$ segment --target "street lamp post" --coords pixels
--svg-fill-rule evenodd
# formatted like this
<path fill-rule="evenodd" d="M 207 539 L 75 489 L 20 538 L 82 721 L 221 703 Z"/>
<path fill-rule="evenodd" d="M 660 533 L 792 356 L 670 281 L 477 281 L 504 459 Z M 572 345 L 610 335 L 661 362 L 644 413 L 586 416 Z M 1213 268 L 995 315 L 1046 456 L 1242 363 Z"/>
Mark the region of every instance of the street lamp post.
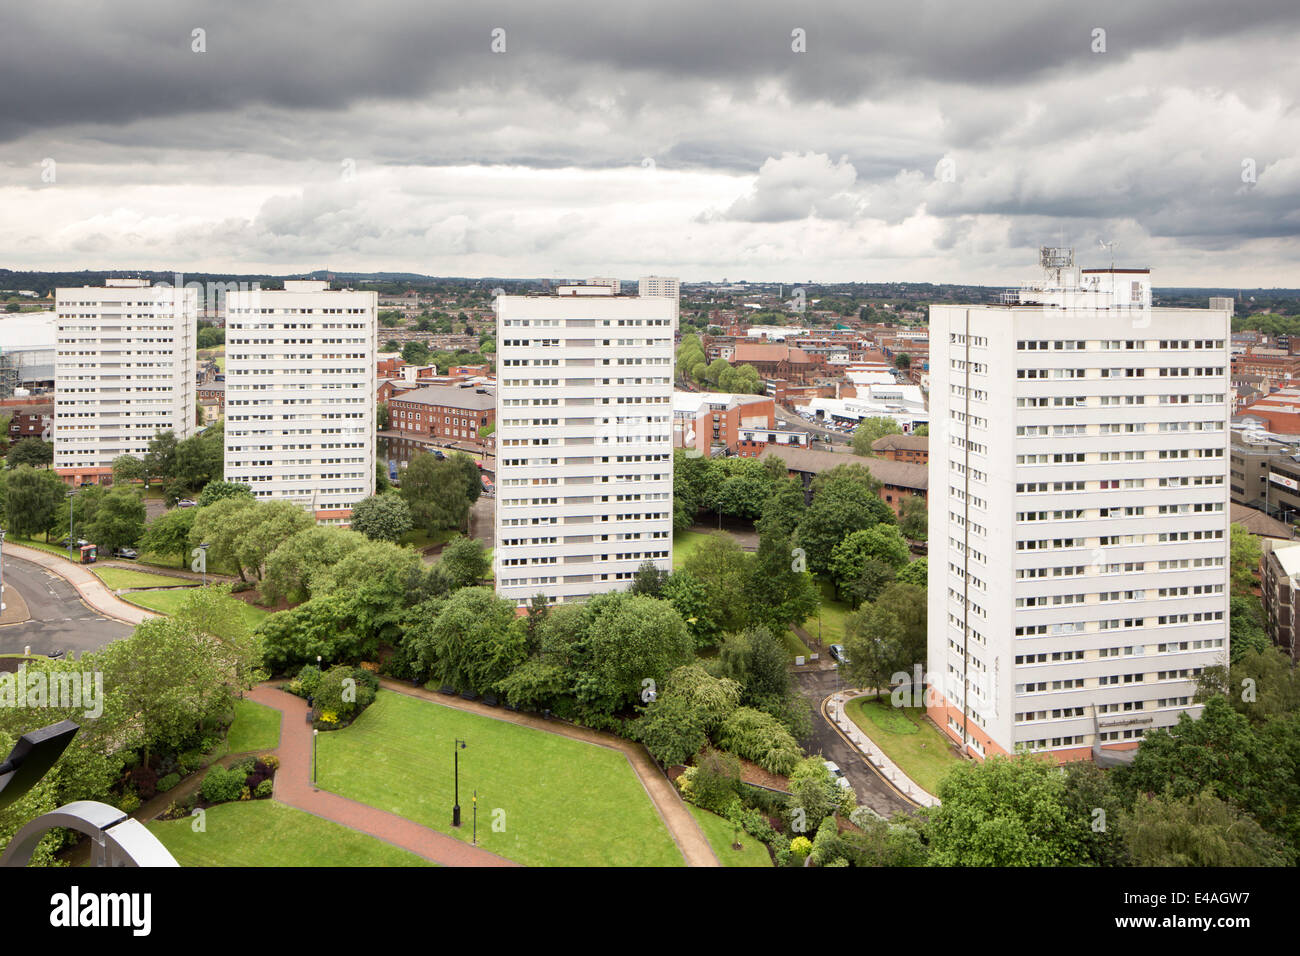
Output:
<path fill-rule="evenodd" d="M 461 824 L 461 809 L 459 804 L 458 789 L 458 758 L 460 749 L 465 749 L 466 745 L 465 741 L 458 738 L 454 740 L 453 752 L 454 760 L 454 795 L 453 818 L 453 826 L 458 828 Z"/>
<path fill-rule="evenodd" d="M 312 744 L 312 778 L 313 790 L 317 790 L 317 738 L 319 734 L 319 729 L 313 729 Z"/>
<path fill-rule="evenodd" d="M 3 612 L 6 606 L 4 602 L 3 569 L 3 542 L 6 533 L 4 529 L 0 529 L 0 615 Z"/>
<path fill-rule="evenodd" d="M 64 493 L 69 500 L 69 543 L 68 548 L 70 552 L 73 552 L 75 545 L 73 530 L 73 508 L 74 504 L 73 500 L 75 496 L 75 490 Z"/>
<path fill-rule="evenodd" d="M 472 817 L 473 821 L 472 842 L 475 846 L 477 842 L 477 792 L 475 788 L 473 792 L 472 801 Z"/>

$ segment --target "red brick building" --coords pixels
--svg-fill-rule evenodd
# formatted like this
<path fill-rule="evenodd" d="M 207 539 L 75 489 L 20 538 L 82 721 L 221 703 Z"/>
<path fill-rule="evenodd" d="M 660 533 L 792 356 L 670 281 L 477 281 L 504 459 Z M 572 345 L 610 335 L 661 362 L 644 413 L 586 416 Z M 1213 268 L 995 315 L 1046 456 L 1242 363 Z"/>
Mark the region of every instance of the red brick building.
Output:
<path fill-rule="evenodd" d="M 389 430 L 416 437 L 438 438 L 447 440 L 480 442 L 479 430 L 495 423 L 495 397 L 484 389 L 455 386 L 426 386 L 395 394 L 389 401 Z"/>
<path fill-rule="evenodd" d="M 906 462 L 923 465 L 928 464 L 928 436 L 920 436 L 898 434 L 884 436 L 872 443 L 872 451 L 878 456 L 889 460 Z"/>

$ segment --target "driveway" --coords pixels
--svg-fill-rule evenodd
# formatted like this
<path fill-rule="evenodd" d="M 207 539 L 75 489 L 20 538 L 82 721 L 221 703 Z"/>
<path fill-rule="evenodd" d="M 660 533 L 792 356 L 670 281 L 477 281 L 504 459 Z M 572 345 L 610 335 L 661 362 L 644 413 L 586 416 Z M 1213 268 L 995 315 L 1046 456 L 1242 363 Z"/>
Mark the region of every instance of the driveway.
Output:
<path fill-rule="evenodd" d="M 31 562 L 15 557 L 7 548 L 4 557 L 4 584 L 7 592 L 13 587 L 26 602 L 30 620 L 22 623 L 0 627 L 0 653 L 21 653 L 29 645 L 35 654 L 48 654 L 56 649 L 78 654 L 99 649 L 109 642 L 129 635 L 133 629 L 131 625 L 105 617 L 83 603 L 76 590 L 64 579 Z"/>
<path fill-rule="evenodd" d="M 821 704 L 825 698 L 842 688 L 837 682 L 838 672 L 834 668 L 820 669 L 806 668 L 796 672 L 797 685 L 813 712 L 813 734 L 805 746 L 809 753 L 821 752 L 824 758 L 834 761 L 842 770 L 857 794 L 858 804 L 867 806 L 887 819 L 900 812 L 911 812 L 916 806 L 904 798 L 875 771 L 860 752 L 845 740 L 823 714 Z"/>

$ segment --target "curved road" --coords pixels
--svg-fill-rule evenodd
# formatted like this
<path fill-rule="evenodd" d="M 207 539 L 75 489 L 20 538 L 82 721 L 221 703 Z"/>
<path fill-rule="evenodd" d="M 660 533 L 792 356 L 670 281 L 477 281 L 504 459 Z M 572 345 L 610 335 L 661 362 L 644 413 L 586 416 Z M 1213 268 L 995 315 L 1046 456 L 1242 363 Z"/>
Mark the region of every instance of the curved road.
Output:
<path fill-rule="evenodd" d="M 131 625 L 105 617 L 87 606 L 68 582 L 35 564 L 5 553 L 3 573 L 5 591 L 14 588 L 25 599 L 31 619 L 25 622 L 0 627 L 0 653 L 21 653 L 28 645 L 36 654 L 47 654 L 58 649 L 70 654 L 97 650 L 109 642 L 129 635 L 133 629 Z"/>
<path fill-rule="evenodd" d="M 905 798 L 877 772 L 861 753 L 847 741 L 827 719 L 820 705 L 823 699 L 840 689 L 835 668 L 820 669 L 806 668 L 796 674 L 797 685 L 813 711 L 813 733 L 806 749 L 811 753 L 818 752 L 838 765 L 855 790 L 859 804 L 867 806 L 887 819 L 899 813 L 908 813 L 916 810 L 916 804 Z"/>

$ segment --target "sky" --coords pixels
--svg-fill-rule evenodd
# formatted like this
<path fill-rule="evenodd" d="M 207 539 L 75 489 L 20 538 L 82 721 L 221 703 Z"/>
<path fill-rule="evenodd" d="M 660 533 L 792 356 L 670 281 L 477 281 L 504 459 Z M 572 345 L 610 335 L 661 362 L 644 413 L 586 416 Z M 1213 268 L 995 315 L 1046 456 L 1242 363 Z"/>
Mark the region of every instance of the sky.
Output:
<path fill-rule="evenodd" d="M 545 277 L 676 275 L 687 281 L 956 282 L 998 285 L 1034 278 L 1039 245 L 1072 245 L 1082 266 L 1151 267 L 1156 286 L 1300 287 L 1300 5 L 1293 0 L 1092 0 L 1088 2 L 766 2 L 411 2 L 115 0 L 112 4 L 45 0 L 0 9 L 0 267 L 16 269 L 144 269 L 289 274 L 314 270 L 415 272 L 446 276 Z"/>

